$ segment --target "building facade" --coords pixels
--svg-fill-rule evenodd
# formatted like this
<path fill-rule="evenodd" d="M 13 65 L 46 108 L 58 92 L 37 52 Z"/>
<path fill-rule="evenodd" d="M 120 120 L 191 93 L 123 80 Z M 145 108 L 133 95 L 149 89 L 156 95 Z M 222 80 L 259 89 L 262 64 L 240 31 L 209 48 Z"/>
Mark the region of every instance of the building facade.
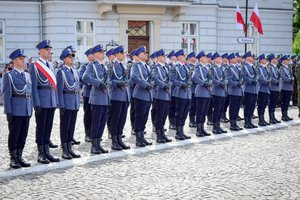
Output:
<path fill-rule="evenodd" d="M 242 30 L 236 30 L 236 3 L 238 3 L 245 19 L 245 0 L 166 0 L 162 1 L 154 0 L 54 0 L 42 0 L 4 1 L 0 0 L 0 65 L 9 61 L 8 56 L 10 52 L 17 48 L 24 48 L 28 56 L 37 57 L 37 51 L 34 46 L 42 39 L 49 39 L 53 43 L 54 59 L 58 59 L 61 50 L 68 45 L 74 45 L 78 51 L 78 60 L 84 60 L 83 52 L 88 48 L 100 43 L 109 48 L 115 43 L 123 45 L 129 51 L 140 45 L 146 45 L 151 53 L 155 49 L 164 48 L 168 50 L 184 48 L 187 52 L 204 50 L 206 52 L 244 52 L 244 45 L 237 42 L 237 38 L 245 36 Z M 257 1 L 265 35 L 258 35 L 253 25 L 249 23 L 248 35 L 255 38 L 255 43 L 248 45 L 248 49 L 256 53 L 292 53 L 292 34 L 293 0 L 249 0 L 248 22 L 255 3 Z"/>

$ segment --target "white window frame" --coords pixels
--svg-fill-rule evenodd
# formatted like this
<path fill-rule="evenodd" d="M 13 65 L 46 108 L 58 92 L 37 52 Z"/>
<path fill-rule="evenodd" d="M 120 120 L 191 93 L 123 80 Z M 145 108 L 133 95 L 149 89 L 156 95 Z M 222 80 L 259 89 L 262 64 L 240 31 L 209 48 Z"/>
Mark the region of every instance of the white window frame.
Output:
<path fill-rule="evenodd" d="M 253 37 L 255 41 L 254 40 L 254 44 L 249 44 L 248 48 L 246 48 L 257 56 L 261 55 L 260 54 L 260 35 L 257 31 L 257 29 L 253 26 L 255 25 L 251 23 L 251 25 L 250 23 L 247 29 L 248 30 L 248 34 L 247 32 L 248 37 Z"/>
<path fill-rule="evenodd" d="M 3 63 L 1 64 L 5 63 L 5 48 L 6 50 L 5 45 L 5 21 L 4 20 L 0 20 L 1 23 L 2 21 L 3 27 L 2 28 L 3 32 L 4 33 L 0 34 L 0 38 L 1 36 L 3 40 L 3 57 L 1 58 L 0 56 L 0 63 Z"/>
<path fill-rule="evenodd" d="M 181 46 L 182 38 L 187 38 L 187 52 L 186 52 L 187 54 L 192 52 L 192 51 L 190 47 L 191 40 L 192 38 L 196 38 L 196 47 L 195 52 L 198 52 L 199 46 L 199 23 L 195 21 L 192 21 L 188 22 L 181 22 L 181 24 L 180 31 L 182 28 L 183 24 L 187 24 L 188 26 L 187 34 L 183 35 L 180 33 L 181 40 L 180 41 L 180 48 Z M 195 35 L 190 35 L 190 24 L 196 24 L 196 28 L 195 31 L 196 31 Z"/>
<path fill-rule="evenodd" d="M 75 47 L 77 50 L 79 49 L 77 45 L 77 37 L 82 37 L 84 38 L 83 47 L 83 52 L 76 52 L 78 53 L 76 57 L 77 57 L 76 59 L 81 62 L 85 61 L 85 59 L 84 52 L 88 49 L 86 41 L 87 37 L 89 37 L 93 36 L 93 46 L 95 45 L 96 41 L 96 24 L 95 20 L 89 19 L 76 19 L 75 22 Z M 93 33 L 86 33 L 86 26 L 87 22 L 92 22 L 94 26 L 94 28 Z M 77 21 L 84 22 L 83 33 L 77 33 Z M 79 58 L 78 56 L 79 54 Z"/>

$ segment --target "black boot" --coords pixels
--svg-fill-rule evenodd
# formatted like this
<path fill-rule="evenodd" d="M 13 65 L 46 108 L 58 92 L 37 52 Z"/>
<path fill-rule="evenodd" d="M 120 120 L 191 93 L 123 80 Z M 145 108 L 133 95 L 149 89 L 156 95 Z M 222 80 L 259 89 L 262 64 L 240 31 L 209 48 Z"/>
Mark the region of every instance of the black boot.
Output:
<path fill-rule="evenodd" d="M 152 143 L 147 141 L 144 136 L 145 134 L 144 132 L 142 135 L 141 133 L 141 138 L 144 144 L 146 144 L 146 146 L 152 145 Z"/>
<path fill-rule="evenodd" d="M 281 123 L 281 121 L 277 119 L 276 120 L 275 113 L 273 113 L 274 121 L 275 119 L 276 123 Z"/>
<path fill-rule="evenodd" d="M 166 136 L 165 131 L 165 129 L 163 129 L 161 130 L 162 134 L 162 138 L 167 142 L 171 142 L 173 140 L 171 139 L 170 139 Z"/>
<path fill-rule="evenodd" d="M 38 155 L 37 162 L 43 164 L 48 164 L 50 163 L 48 159 L 46 158 L 44 150 L 44 145 L 38 145 Z"/>
<path fill-rule="evenodd" d="M 207 133 L 204 128 L 204 123 L 201 123 L 201 130 L 204 136 L 210 136 L 212 134 Z"/>
<path fill-rule="evenodd" d="M 162 130 L 161 129 L 157 129 L 156 132 L 157 137 L 156 142 L 159 143 L 166 143 L 166 142 L 162 137 Z"/>
<path fill-rule="evenodd" d="M 20 167 L 30 167 L 31 165 L 31 164 L 26 162 L 22 157 L 23 151 L 23 149 L 18 149 L 17 152 L 17 159 L 18 163 L 22 166 Z"/>
<path fill-rule="evenodd" d="M 201 124 L 197 124 L 197 129 L 196 136 L 199 137 L 204 137 L 204 135 L 202 131 Z"/>
<path fill-rule="evenodd" d="M 110 152 L 109 151 L 104 149 L 101 144 L 102 139 L 100 138 L 98 138 L 97 141 L 98 148 L 101 152 L 101 153 L 105 154 Z"/>
<path fill-rule="evenodd" d="M 119 144 L 117 135 L 112 135 L 111 139 L 112 139 L 111 149 L 114 150 L 119 151 L 124 149 L 119 145 Z"/>
<path fill-rule="evenodd" d="M 235 125 L 238 129 L 239 127 L 239 130 L 243 130 L 243 128 L 238 126 L 237 121 L 238 120 L 234 120 Z"/>
<path fill-rule="evenodd" d="M 130 149 L 130 146 L 126 145 L 123 141 L 122 139 L 123 137 L 122 133 L 117 135 L 117 139 L 119 144 L 122 148 L 122 149 L 126 149 L 124 150 L 129 149 Z"/>
<path fill-rule="evenodd" d="M 262 118 L 264 123 L 267 125 L 270 125 L 270 123 L 268 123 L 265 119 L 263 114 L 263 118 Z"/>
<path fill-rule="evenodd" d="M 75 139 L 74 137 L 71 142 L 72 145 L 80 145 L 81 142 L 76 140 Z"/>
<path fill-rule="evenodd" d="M 55 157 L 52 155 L 51 154 L 49 149 L 49 145 L 44 145 L 44 152 L 47 159 L 51 162 L 59 162 L 60 160 L 60 159 Z"/>
<path fill-rule="evenodd" d="M 58 148 L 58 145 L 55 145 L 50 139 L 49 142 L 49 147 L 52 148 Z"/>
<path fill-rule="evenodd" d="M 218 126 L 218 123 L 213 123 L 213 133 L 216 134 L 221 134 L 222 133 Z"/>
<path fill-rule="evenodd" d="M 254 128 L 250 125 L 249 121 L 249 117 L 244 117 L 244 128 L 249 129 L 251 129 Z"/>
<path fill-rule="evenodd" d="M 276 122 L 274 113 L 269 113 L 269 123 L 271 124 L 275 124 L 278 122 Z"/>
<path fill-rule="evenodd" d="M 77 154 L 73 151 L 72 146 L 72 142 L 68 142 L 67 145 L 69 154 L 74 158 L 79 158 L 82 156 L 79 154 Z"/>
<path fill-rule="evenodd" d="M 13 151 L 9 151 L 10 155 L 10 167 L 15 169 L 20 168 L 21 168 L 21 166 L 17 159 L 17 150 L 11 150 Z"/>
<path fill-rule="evenodd" d="M 191 128 L 197 127 L 197 125 L 195 121 L 195 116 L 189 116 L 189 122 L 190 120 L 189 125 L 189 127 L 193 127 Z"/>
<path fill-rule="evenodd" d="M 68 149 L 68 144 L 66 143 L 64 143 L 60 146 L 62 146 L 62 158 L 64 159 L 68 159 L 68 160 L 73 158 L 69 152 Z"/>
<path fill-rule="evenodd" d="M 237 127 L 237 125 L 235 121 L 236 120 L 230 120 L 230 130 L 237 131 L 241 130 L 239 129 L 241 128 Z"/>
<path fill-rule="evenodd" d="M 97 140 L 98 139 L 92 139 L 91 142 L 91 146 L 92 144 L 91 148 L 90 152 L 92 153 L 90 154 L 101 154 L 101 152 L 98 147 Z"/>
<path fill-rule="evenodd" d="M 258 125 L 261 126 L 265 126 L 268 124 L 265 124 L 264 120 L 264 116 L 263 115 L 259 115 L 259 121 Z"/>
<path fill-rule="evenodd" d="M 288 116 L 288 111 L 286 111 L 286 115 L 289 121 L 293 120 L 294 119 Z"/>
<path fill-rule="evenodd" d="M 191 136 L 187 136 L 184 132 L 184 127 L 182 126 L 180 126 L 181 135 L 186 139 L 191 139 Z"/>
<path fill-rule="evenodd" d="M 85 131 L 85 142 L 91 142 L 91 136 L 90 138 L 91 134 L 90 129 L 89 129 Z"/>
<path fill-rule="evenodd" d="M 250 116 L 249 120 L 249 124 L 253 127 L 251 128 L 257 128 L 258 126 L 253 124 L 252 122 L 252 118 Z"/>
<path fill-rule="evenodd" d="M 238 115 L 237 120 L 238 121 L 242 121 L 244 119 Z"/>
<path fill-rule="evenodd" d="M 282 111 L 282 121 L 289 121 L 289 119 L 287 117 L 287 112 L 286 111 Z"/>
<path fill-rule="evenodd" d="M 175 122 L 175 118 L 171 117 L 170 119 L 169 117 L 169 129 L 174 130 L 176 130 Z"/>
<path fill-rule="evenodd" d="M 221 122 L 216 123 L 218 124 L 218 127 L 222 134 L 223 133 L 227 133 L 227 131 L 225 131 L 225 130 L 221 128 L 220 123 Z"/>
<path fill-rule="evenodd" d="M 178 125 L 178 127 L 176 127 L 176 132 L 175 139 L 180 140 L 185 140 L 185 138 L 182 134 L 181 129 Z"/>
<path fill-rule="evenodd" d="M 136 146 L 140 147 L 144 147 L 147 145 L 143 142 L 142 137 L 143 133 L 144 135 L 143 131 L 139 131 L 135 133 L 136 137 Z"/>

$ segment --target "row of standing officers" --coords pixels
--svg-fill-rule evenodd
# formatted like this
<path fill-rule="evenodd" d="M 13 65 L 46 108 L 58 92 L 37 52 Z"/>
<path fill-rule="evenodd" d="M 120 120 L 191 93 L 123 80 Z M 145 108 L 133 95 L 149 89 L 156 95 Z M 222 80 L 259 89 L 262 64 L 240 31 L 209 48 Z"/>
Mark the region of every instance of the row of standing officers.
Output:
<path fill-rule="evenodd" d="M 38 149 L 37 162 L 44 164 L 61 161 L 52 155 L 49 148 L 54 146 L 50 140 L 55 110 L 59 107 L 60 117 L 60 138 L 62 150 L 62 158 L 67 159 L 77 158 L 81 155 L 72 149 L 72 144 L 79 144 L 74 138 L 75 126 L 80 105 L 80 97 L 82 93 L 84 104 L 84 125 L 87 142 L 91 142 L 91 154 L 109 153 L 101 144 L 102 137 L 106 123 L 112 140 L 111 149 L 116 151 L 131 148 L 123 142 L 123 131 L 130 104 L 130 119 L 133 133 L 136 137 L 136 146 L 141 147 L 153 144 L 145 138 L 145 129 L 152 103 L 151 118 L 157 136 L 156 143 L 172 142 L 166 135 L 165 123 L 168 116 L 170 123 L 170 129 L 176 129 L 175 139 L 180 140 L 192 138 L 184 133 L 184 125 L 189 112 L 190 114 L 190 127 L 197 127 L 196 136 L 201 137 L 211 135 L 203 128 L 207 116 L 212 121 L 214 134 L 220 134 L 228 132 L 220 126 L 221 116 L 229 106 L 230 130 L 242 130 L 237 124 L 239 110 L 242 103 L 242 96 L 246 99 L 244 106 L 244 128 L 257 128 L 251 121 L 257 100 L 258 104 L 259 126 L 265 126 L 269 124 L 264 118 L 264 113 L 269 101 L 269 108 L 270 124 L 279 123 L 274 114 L 280 90 L 282 95 L 282 121 L 292 120 L 287 113 L 290 99 L 292 94 L 294 81 L 291 69 L 288 66 L 288 56 L 282 56 L 279 60 L 282 65 L 281 69 L 277 68 L 278 59 L 272 53 L 267 57 L 263 54 L 258 57 L 259 64 L 256 70 L 254 55 L 248 52 L 242 57 L 235 53 L 221 55 L 217 52 L 213 54 L 205 54 L 202 50 L 199 54 L 191 53 L 186 56 L 184 50 L 172 51 L 167 55 L 163 49 L 158 50 L 149 57 L 154 61 L 151 67 L 147 63 L 148 57 L 147 50 L 143 45 L 130 53 L 133 62 L 124 64 L 126 54 L 123 47 L 119 46 L 105 53 L 110 63 L 103 64 L 105 55 L 102 45 L 98 45 L 85 51 L 88 61 L 78 72 L 72 67 L 76 51 L 70 46 L 64 49 L 59 58 L 64 61 L 56 75 L 49 62 L 52 47 L 49 40 L 43 40 L 36 46 L 40 56 L 30 67 L 29 72 L 25 71 L 24 52 L 21 48 L 16 50 L 9 55 L 14 65 L 14 69 L 6 74 L 3 82 L 4 106 L 9 128 L 8 146 L 10 155 L 10 164 L 11 168 L 29 167 L 30 163 L 26 162 L 22 157 L 29 126 L 29 121 L 34 107 L 36 122 L 36 141 Z M 170 63 L 166 64 L 166 55 L 170 59 Z"/>

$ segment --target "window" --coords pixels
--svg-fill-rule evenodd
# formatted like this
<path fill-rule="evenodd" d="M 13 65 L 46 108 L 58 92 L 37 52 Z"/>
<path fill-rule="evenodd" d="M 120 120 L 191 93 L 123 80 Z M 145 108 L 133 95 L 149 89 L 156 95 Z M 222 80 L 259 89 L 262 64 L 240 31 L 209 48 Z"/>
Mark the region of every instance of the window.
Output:
<path fill-rule="evenodd" d="M 4 55 L 5 57 L 4 53 L 5 49 L 4 51 L 5 47 L 4 49 L 4 21 L 0 20 L 0 62 L 4 62 Z"/>
<path fill-rule="evenodd" d="M 76 23 L 76 47 L 77 51 L 76 56 L 76 60 L 80 61 L 84 61 L 85 59 L 85 57 L 84 52 L 95 45 L 95 25 L 94 21 L 82 20 L 77 20 Z"/>
<path fill-rule="evenodd" d="M 254 39 L 254 44 L 249 44 L 248 48 L 246 48 L 257 56 L 259 56 L 259 34 L 253 24 L 250 24 L 248 27 L 248 37 L 253 37 Z"/>
<path fill-rule="evenodd" d="M 198 48 L 198 28 L 197 23 L 182 23 L 181 30 L 181 48 L 187 53 L 194 52 L 192 51 L 197 52 Z"/>

